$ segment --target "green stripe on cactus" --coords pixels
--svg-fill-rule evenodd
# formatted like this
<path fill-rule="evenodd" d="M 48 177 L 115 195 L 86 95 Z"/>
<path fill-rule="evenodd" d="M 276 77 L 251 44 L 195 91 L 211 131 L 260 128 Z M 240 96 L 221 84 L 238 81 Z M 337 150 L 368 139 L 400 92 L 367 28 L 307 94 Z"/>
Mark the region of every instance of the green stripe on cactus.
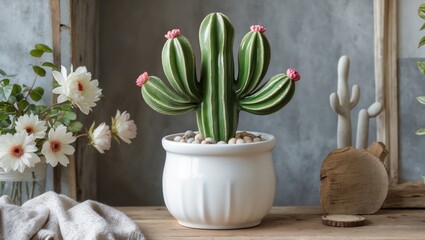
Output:
<path fill-rule="evenodd" d="M 187 99 L 193 102 L 200 102 L 200 85 L 196 78 L 195 61 L 193 51 L 187 39 L 183 35 L 175 38 L 169 39 L 165 44 L 162 51 L 162 63 L 164 72 L 168 80 L 176 92 L 182 95 Z"/>
<path fill-rule="evenodd" d="M 145 101 L 151 108 L 160 113 L 168 115 L 175 115 L 184 113 L 192 110 L 197 108 L 198 104 L 189 101 L 183 98 L 168 88 L 158 77 L 150 76 L 148 81 L 144 85 L 142 89 L 142 95 Z"/>
<path fill-rule="evenodd" d="M 229 139 L 236 132 L 234 120 L 237 120 L 237 108 L 234 103 L 234 96 L 233 89 L 234 77 L 233 54 L 233 42 L 234 30 L 228 18 L 220 13 L 212 13 L 205 18 L 201 24 L 199 35 L 202 59 L 201 74 L 202 94 L 203 92 L 202 101 L 197 113 L 199 131 L 206 136 L 225 141 Z"/>
<path fill-rule="evenodd" d="M 239 74 L 237 79 L 236 94 L 240 98 L 244 97 L 250 93 L 256 88 L 263 78 L 267 71 L 269 65 L 270 59 L 270 46 L 268 41 L 264 34 L 259 32 L 253 32 L 251 31 L 245 35 L 241 42 L 239 50 Z"/>
<path fill-rule="evenodd" d="M 278 74 L 270 79 L 267 83 L 262 86 L 250 95 L 240 100 L 239 103 L 240 109 L 252 113 L 262 115 L 270 114 L 280 109 L 286 105 L 290 101 L 294 94 L 295 90 L 295 83 L 284 74 Z"/>

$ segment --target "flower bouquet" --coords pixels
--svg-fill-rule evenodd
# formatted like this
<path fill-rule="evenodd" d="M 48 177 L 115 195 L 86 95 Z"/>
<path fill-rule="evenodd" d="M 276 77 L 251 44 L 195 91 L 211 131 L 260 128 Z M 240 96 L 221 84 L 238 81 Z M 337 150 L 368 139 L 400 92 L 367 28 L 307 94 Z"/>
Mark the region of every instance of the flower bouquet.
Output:
<path fill-rule="evenodd" d="M 110 127 L 104 122 L 98 125 L 93 123 L 90 128 L 84 128 L 83 124 L 77 120 L 77 114 L 73 109 L 78 109 L 87 116 L 102 96 L 102 91 L 97 80 L 92 79 L 91 73 L 83 66 L 77 67 L 74 72 L 72 65 L 69 74 L 63 65 L 60 70 L 53 63 L 42 60 L 43 55 L 53 52 L 51 48 L 43 44 L 36 44 L 34 48 L 30 51 L 30 55 L 39 59 L 40 64 L 32 66 L 35 76 L 31 85 L 13 83 L 14 75 L 10 75 L 0 69 L 0 195 L 8 194 L 17 204 L 21 204 L 23 200 L 31 199 L 37 194 L 44 193 L 47 163 L 54 167 L 59 163 L 66 167 L 69 163 L 69 156 L 74 154 L 75 149 L 72 145 L 77 139 L 85 137 L 89 145 L 94 147 L 98 152 L 103 153 L 111 148 L 111 138 L 128 143 L 137 135 L 137 127 L 127 111 L 121 112 L 118 109 Z M 42 87 L 37 86 L 37 80 L 46 76 L 46 71 L 49 67 L 55 80 L 52 92 L 57 97 L 55 103 L 51 105 L 43 105 L 40 101 L 43 97 L 44 91 Z"/>

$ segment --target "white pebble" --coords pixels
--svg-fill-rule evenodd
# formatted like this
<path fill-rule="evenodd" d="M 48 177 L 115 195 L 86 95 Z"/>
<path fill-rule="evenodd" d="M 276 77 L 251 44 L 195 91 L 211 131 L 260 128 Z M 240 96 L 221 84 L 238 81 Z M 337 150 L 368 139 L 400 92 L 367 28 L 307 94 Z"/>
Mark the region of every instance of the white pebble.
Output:
<path fill-rule="evenodd" d="M 224 141 L 220 141 L 216 144 L 228 144 Z"/>
<path fill-rule="evenodd" d="M 200 143 L 203 144 L 211 144 L 205 140 L 204 140 Z"/>
<path fill-rule="evenodd" d="M 183 139 L 182 138 L 181 136 L 177 136 L 173 138 L 175 139 L 172 141 L 179 142 Z"/>
<path fill-rule="evenodd" d="M 190 130 L 189 130 L 185 132 L 184 137 L 187 138 L 191 138 L 195 137 L 196 134 L 194 132 Z"/>
<path fill-rule="evenodd" d="M 192 141 L 192 144 L 200 144 L 201 142 L 197 139 L 196 139 Z"/>
<path fill-rule="evenodd" d="M 195 139 L 192 137 L 186 140 L 188 141 L 185 142 L 189 143 L 192 143 Z"/>
<path fill-rule="evenodd" d="M 178 142 L 182 143 L 186 143 L 187 142 L 186 139 L 183 138 Z"/>
<path fill-rule="evenodd" d="M 246 142 L 242 139 L 237 139 L 236 142 L 236 144 L 243 144 Z"/>
<path fill-rule="evenodd" d="M 204 140 L 209 144 L 216 144 L 216 141 L 212 138 L 209 137 Z"/>
<path fill-rule="evenodd" d="M 237 139 L 235 138 L 231 138 L 228 142 L 228 144 L 236 144 Z"/>
<path fill-rule="evenodd" d="M 255 137 L 253 140 L 253 142 L 260 142 L 263 140 L 259 137 Z"/>
<path fill-rule="evenodd" d="M 244 139 L 245 143 L 249 143 L 253 142 L 252 138 L 249 136 L 245 136 L 244 138 L 243 136 L 243 141 Z"/>
<path fill-rule="evenodd" d="M 199 133 L 195 135 L 195 139 L 200 141 L 204 140 L 204 136 L 200 133 Z"/>

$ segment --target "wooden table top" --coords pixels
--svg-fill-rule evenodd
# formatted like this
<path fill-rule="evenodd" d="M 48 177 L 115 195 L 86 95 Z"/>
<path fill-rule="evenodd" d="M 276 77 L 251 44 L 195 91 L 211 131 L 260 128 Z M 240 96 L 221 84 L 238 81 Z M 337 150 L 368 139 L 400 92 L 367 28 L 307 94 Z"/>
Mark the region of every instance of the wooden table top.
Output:
<path fill-rule="evenodd" d="M 138 224 L 144 233 L 147 239 L 157 240 L 184 239 L 188 240 L 195 239 L 287 239 L 398 239 L 425 239 L 425 209 L 399 209 L 401 210 L 388 209 L 380 210 L 376 215 L 363 215 L 366 219 L 365 226 L 347 228 L 334 227 L 326 226 L 321 223 L 321 216 L 324 214 L 322 208 L 318 206 L 301 206 L 297 207 L 273 207 L 268 216 L 265 217 L 260 225 L 252 228 L 233 230 L 203 230 L 186 228 L 178 224 L 165 207 L 116 207 L 126 214 Z"/>

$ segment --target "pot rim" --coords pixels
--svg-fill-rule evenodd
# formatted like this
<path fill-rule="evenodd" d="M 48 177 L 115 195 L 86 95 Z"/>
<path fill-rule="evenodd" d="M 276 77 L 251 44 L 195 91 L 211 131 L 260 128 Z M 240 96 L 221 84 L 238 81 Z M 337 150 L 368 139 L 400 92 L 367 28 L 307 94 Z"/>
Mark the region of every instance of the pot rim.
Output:
<path fill-rule="evenodd" d="M 211 155 L 215 156 L 224 155 L 231 155 L 250 154 L 255 153 L 268 152 L 272 151 L 276 143 L 276 138 L 272 134 L 250 131 L 246 131 L 255 135 L 260 135 L 264 141 L 258 142 L 239 144 L 195 144 L 175 142 L 170 139 L 175 138 L 173 137 L 184 135 L 184 133 L 178 133 L 167 135 L 162 138 L 162 145 L 165 150 L 170 153 L 174 153 L 190 155 Z"/>

